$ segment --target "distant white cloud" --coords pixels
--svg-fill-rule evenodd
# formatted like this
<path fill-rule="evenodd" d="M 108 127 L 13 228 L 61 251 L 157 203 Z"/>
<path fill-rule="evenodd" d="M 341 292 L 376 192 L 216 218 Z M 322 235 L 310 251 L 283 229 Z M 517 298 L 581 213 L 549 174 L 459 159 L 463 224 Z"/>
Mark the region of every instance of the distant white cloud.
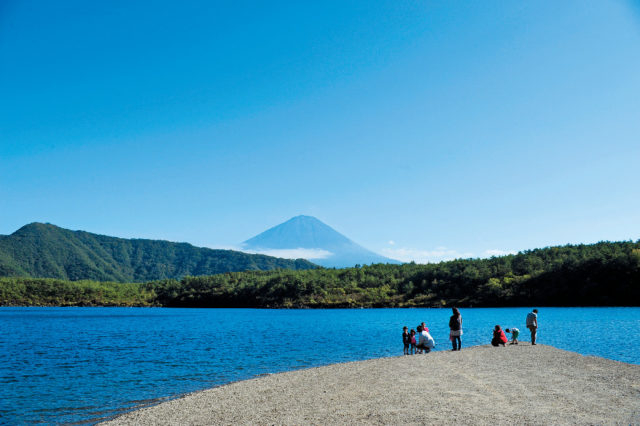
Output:
<path fill-rule="evenodd" d="M 511 254 L 515 254 L 518 252 L 511 250 L 491 249 L 485 251 L 485 255 L 490 256 L 488 257 L 495 256 L 502 256 Z"/>
<path fill-rule="evenodd" d="M 470 252 L 463 252 L 442 246 L 431 250 L 395 247 L 387 247 L 380 250 L 380 254 L 390 258 L 404 262 L 413 262 L 421 264 L 432 263 L 457 259 L 463 259 L 475 257 L 474 253 Z M 296 259 L 300 258 L 312 260 L 317 259 L 324 259 L 333 255 L 332 252 L 322 249 L 297 248 L 295 249 L 278 249 L 250 250 L 235 246 L 218 246 L 210 248 L 235 250 L 253 254 L 263 254 L 276 257 L 290 259 Z M 483 252 L 480 257 L 504 256 L 518 253 L 513 250 L 489 249 Z M 395 240 L 389 240 L 388 243 L 391 246 L 396 246 Z"/>
<path fill-rule="evenodd" d="M 251 254 L 262 254 L 281 258 L 292 259 L 296 259 L 300 258 L 307 259 L 324 259 L 332 255 L 332 252 L 322 249 L 297 248 L 293 249 L 265 249 L 259 250 L 247 249 L 241 246 L 221 245 L 216 246 L 209 246 L 208 248 L 214 249 L 233 250 Z"/>
<path fill-rule="evenodd" d="M 425 250 L 409 248 L 386 248 L 381 250 L 384 255 L 390 258 L 399 260 L 405 262 L 427 263 L 431 263 L 460 258 L 469 258 L 474 256 L 473 253 L 467 252 L 462 252 L 444 247 L 438 247 L 432 250 Z"/>
<path fill-rule="evenodd" d="M 302 258 L 311 260 L 316 259 L 324 259 L 332 255 L 332 252 L 322 249 L 297 248 L 295 249 L 278 249 L 256 250 L 250 250 L 242 249 L 243 252 L 254 254 L 262 254 L 281 258 L 294 259 Z"/>
<path fill-rule="evenodd" d="M 381 249 L 382 254 L 390 258 L 399 260 L 403 262 L 413 262 L 422 264 L 431 263 L 456 259 L 462 259 L 475 257 L 474 253 L 468 252 L 463 252 L 445 247 L 441 246 L 431 250 L 409 248 L 391 247 Z M 482 253 L 481 257 L 503 256 L 518 253 L 512 250 L 490 249 Z"/>

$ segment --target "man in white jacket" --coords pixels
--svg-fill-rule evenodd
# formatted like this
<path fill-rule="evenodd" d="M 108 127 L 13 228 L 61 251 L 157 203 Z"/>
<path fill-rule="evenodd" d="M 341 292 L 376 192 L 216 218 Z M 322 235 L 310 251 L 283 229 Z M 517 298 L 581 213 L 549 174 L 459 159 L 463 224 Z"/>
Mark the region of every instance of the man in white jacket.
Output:
<path fill-rule="evenodd" d="M 432 336 L 426 330 L 421 327 L 423 326 L 418 326 L 418 333 L 419 339 L 417 347 L 420 350 L 424 350 L 428 354 L 435 346 L 435 342 Z"/>

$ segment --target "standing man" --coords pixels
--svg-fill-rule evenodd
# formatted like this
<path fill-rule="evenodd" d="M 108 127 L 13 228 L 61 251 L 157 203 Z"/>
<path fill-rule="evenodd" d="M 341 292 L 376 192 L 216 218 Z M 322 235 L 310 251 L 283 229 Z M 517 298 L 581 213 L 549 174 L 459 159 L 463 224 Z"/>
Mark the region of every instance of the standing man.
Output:
<path fill-rule="evenodd" d="M 537 309 L 533 309 L 533 311 L 527 314 L 526 321 L 526 325 L 529 329 L 531 333 L 531 341 L 532 345 L 536 345 L 537 330 L 538 326 L 537 317 L 538 310 Z"/>

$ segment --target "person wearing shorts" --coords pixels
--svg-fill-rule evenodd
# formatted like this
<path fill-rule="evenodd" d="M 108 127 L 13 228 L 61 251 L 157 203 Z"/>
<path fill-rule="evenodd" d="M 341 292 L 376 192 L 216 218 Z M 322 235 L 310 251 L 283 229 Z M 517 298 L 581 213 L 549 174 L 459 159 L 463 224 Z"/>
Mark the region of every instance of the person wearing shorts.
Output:
<path fill-rule="evenodd" d="M 510 343 L 511 345 L 516 344 L 518 344 L 518 339 L 517 341 L 520 332 L 519 329 L 514 327 L 515 328 L 507 329 L 504 331 L 507 333 L 511 333 L 512 335 L 512 339 Z"/>

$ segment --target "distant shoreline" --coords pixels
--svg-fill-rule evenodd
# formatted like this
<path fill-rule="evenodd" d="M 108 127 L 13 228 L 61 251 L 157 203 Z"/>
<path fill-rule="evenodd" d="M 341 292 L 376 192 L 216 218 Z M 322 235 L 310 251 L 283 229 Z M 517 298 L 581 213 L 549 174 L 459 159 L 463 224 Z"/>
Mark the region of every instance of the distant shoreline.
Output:
<path fill-rule="evenodd" d="M 392 357 L 345 363 L 275 374 L 233 383 L 183 396 L 163 403 L 124 414 L 106 423 L 115 425 L 138 424 L 208 424 L 212 423 L 277 424 L 358 424 L 459 423 L 482 424 L 509 423 L 574 424 L 613 423 L 640 424 L 640 366 L 593 356 L 586 356 L 544 345 L 532 346 L 524 342 L 519 345 L 506 347 L 476 346 L 457 352 L 440 351 L 424 355 Z"/>
<path fill-rule="evenodd" d="M 301 270 L 282 269 L 262 270 L 247 270 L 247 266 L 212 275 L 202 275 L 189 269 L 177 269 L 172 256 L 159 263 L 120 265 L 122 274 L 116 275 L 75 265 L 48 265 L 56 270 L 16 270 L 0 265 L 0 274 L 11 275 L 0 278 L 0 305 L 151 306 L 182 307 L 341 308 L 378 307 L 437 307 L 596 306 L 640 306 L 640 241 L 552 247 L 486 259 L 460 259 L 433 264 L 379 264 L 340 269 L 317 268 Z M 31 278 L 29 276 L 58 276 L 75 279 L 51 278 Z M 20 260 L 38 259 L 40 255 L 32 255 Z M 145 274 L 132 274 L 141 267 Z"/>
<path fill-rule="evenodd" d="M 8 304 L 4 305 L 0 304 L 0 308 L 152 308 L 175 309 L 252 309 L 275 310 L 332 310 L 347 309 L 351 310 L 368 309 L 451 309 L 451 306 L 346 306 L 301 306 L 297 307 L 283 306 L 232 306 L 210 307 L 186 306 L 137 305 L 31 305 L 12 305 Z M 638 305 L 575 305 L 571 306 L 567 305 L 535 305 L 539 308 L 638 308 Z M 490 309 L 531 308 L 532 305 L 502 305 L 498 306 L 458 306 L 464 309 Z"/>

